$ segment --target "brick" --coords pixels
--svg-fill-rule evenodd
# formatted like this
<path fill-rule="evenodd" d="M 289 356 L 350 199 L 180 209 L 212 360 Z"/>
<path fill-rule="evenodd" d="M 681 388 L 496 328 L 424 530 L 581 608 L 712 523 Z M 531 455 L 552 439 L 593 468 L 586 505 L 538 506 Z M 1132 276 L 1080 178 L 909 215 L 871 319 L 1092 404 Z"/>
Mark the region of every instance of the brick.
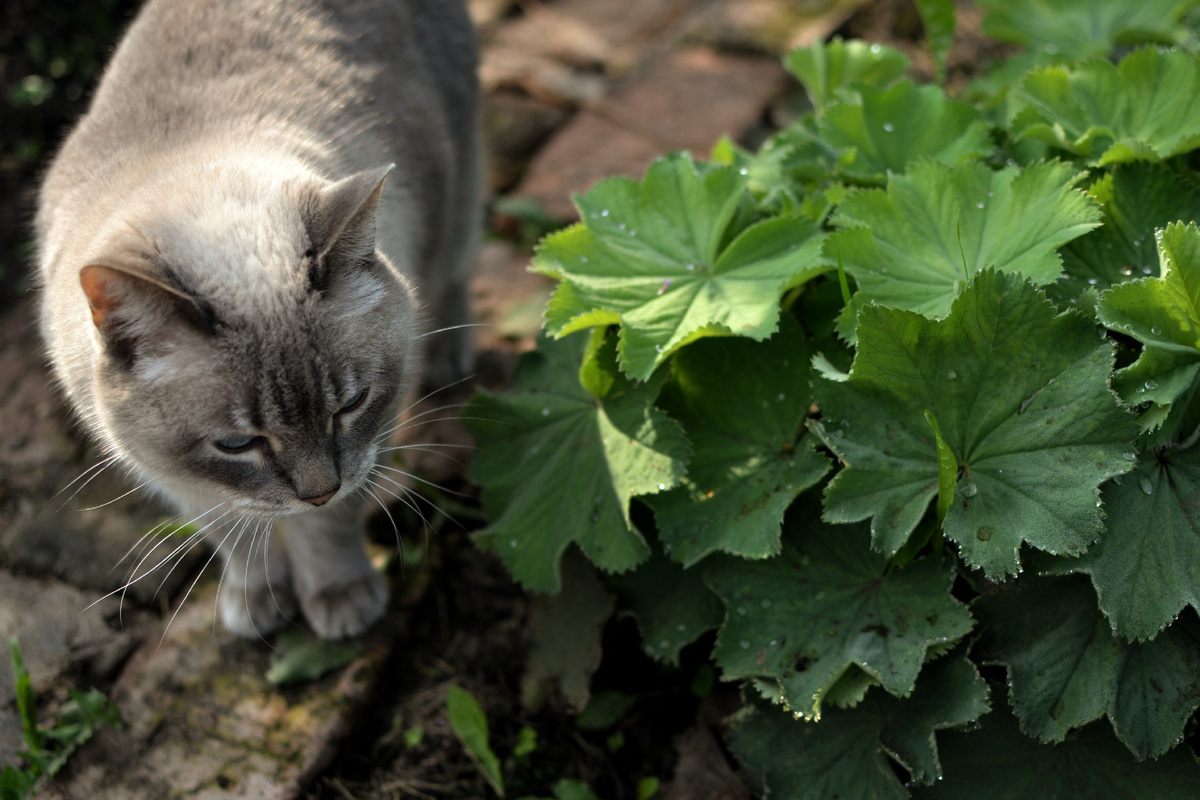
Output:
<path fill-rule="evenodd" d="M 675 52 L 645 68 L 636 80 L 616 90 L 594 108 L 578 113 L 535 158 L 515 194 L 536 199 L 551 214 L 567 220 L 577 216 L 569 195 L 584 192 L 600 179 L 612 175 L 639 177 L 655 158 L 673 150 L 686 149 L 703 158 L 722 135 L 738 137 L 759 121 L 768 103 L 786 85 L 787 77 L 781 66 L 772 60 L 720 54 L 706 48 L 691 48 Z"/>
<path fill-rule="evenodd" d="M 584 111 L 577 114 L 535 157 L 515 194 L 537 200 L 550 215 L 562 219 L 574 219 L 577 213 L 570 199 L 571 194 L 584 192 L 600 179 L 610 175 L 640 175 L 655 158 L 663 154 L 663 148 L 651 140 L 627 130 L 618 124 L 593 111 Z"/>

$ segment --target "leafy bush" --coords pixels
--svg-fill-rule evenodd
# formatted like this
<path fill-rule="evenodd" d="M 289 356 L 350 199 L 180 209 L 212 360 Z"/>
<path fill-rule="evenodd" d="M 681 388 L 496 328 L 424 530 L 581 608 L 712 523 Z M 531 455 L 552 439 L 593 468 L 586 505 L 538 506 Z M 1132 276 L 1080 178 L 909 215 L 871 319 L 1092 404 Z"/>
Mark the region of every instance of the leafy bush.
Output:
<path fill-rule="evenodd" d="M 1200 397 L 1200 177 L 1194 168 L 1200 125 L 1192 95 L 1200 84 L 1200 60 L 1193 51 L 1142 46 L 1113 62 L 1080 59 L 1139 42 L 1188 42 L 1177 22 L 1196 2 L 1161 2 L 1143 15 L 1121 0 L 1080 3 L 987 3 L 992 34 L 1037 47 L 1021 73 L 1008 64 L 971 88 L 972 104 L 904 79 L 905 56 L 884 46 L 836 41 L 791 54 L 786 63 L 807 88 L 815 109 L 751 153 L 725 141 L 706 163 L 678 153 L 654 163 L 641 181 L 610 178 L 576 200 L 582 222 L 543 240 L 532 269 L 558 279 L 539 349 L 520 360 L 511 395 L 479 394 L 465 413 L 480 448 L 472 469 L 492 523 L 478 536 L 531 591 L 556 592 L 564 551 L 578 545 L 637 619 L 650 657 L 677 664 L 682 648 L 715 630 L 712 660 L 724 680 L 742 682 L 745 706 L 732 722 L 729 745 L 772 798 L 885 797 L 1200 797 L 1200 768 L 1184 741 L 1200 701 Z"/>

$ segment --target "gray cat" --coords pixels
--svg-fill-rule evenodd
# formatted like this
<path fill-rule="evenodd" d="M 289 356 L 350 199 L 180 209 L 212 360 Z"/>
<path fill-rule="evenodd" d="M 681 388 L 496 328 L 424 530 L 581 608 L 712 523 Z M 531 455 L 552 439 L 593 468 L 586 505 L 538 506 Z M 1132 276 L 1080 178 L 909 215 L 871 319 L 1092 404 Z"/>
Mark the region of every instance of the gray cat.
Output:
<path fill-rule="evenodd" d="M 450 382 L 468 369 L 467 333 L 459 328 L 431 337 L 422 362 L 422 332 L 462 325 L 467 313 L 465 287 L 479 228 L 476 54 L 471 23 L 459 0 L 149 0 L 118 49 L 85 116 L 63 146 L 44 181 L 36 223 L 44 334 L 56 376 L 92 435 L 143 484 L 166 498 L 216 542 L 227 560 L 218 603 L 225 626 L 242 635 L 261 635 L 279 626 L 298 605 L 317 634 L 333 638 L 357 634 L 382 615 L 388 598 L 385 583 L 366 558 L 361 520 L 371 477 L 410 385 Z"/>

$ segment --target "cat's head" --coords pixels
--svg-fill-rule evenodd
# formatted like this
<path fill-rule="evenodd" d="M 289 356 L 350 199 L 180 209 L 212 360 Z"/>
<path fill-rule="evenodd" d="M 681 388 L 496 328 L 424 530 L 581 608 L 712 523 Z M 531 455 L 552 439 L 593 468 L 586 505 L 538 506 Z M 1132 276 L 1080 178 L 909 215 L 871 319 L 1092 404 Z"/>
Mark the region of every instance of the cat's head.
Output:
<path fill-rule="evenodd" d="M 380 442 L 393 423 L 413 365 L 415 310 L 410 288 L 375 247 L 375 215 L 387 169 L 358 174 L 331 185 L 293 179 L 266 195 L 230 188 L 196 207 L 156 209 L 106 242 L 104 254 L 84 266 L 79 274 L 100 349 L 93 378 L 94 426 L 152 485 L 193 508 L 224 505 L 236 515 L 282 516 L 340 500 L 361 487 L 373 466 Z"/>

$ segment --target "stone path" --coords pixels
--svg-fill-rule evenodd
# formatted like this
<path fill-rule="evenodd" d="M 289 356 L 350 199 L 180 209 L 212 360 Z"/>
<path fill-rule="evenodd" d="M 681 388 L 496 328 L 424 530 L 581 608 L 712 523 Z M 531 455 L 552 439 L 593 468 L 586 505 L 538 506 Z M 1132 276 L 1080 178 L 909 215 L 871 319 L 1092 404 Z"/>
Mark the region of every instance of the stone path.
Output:
<path fill-rule="evenodd" d="M 122 585 L 133 562 L 124 556 L 165 513 L 110 470 L 87 482 L 99 457 L 72 425 L 44 371 L 29 303 L 0 319 L 0 639 L 17 635 L 49 720 L 74 686 L 109 685 L 127 723 L 124 730 L 98 733 L 42 796 L 52 798 L 298 798 L 328 763 L 343 740 L 391 649 L 404 639 L 406 608 L 430 576 L 411 572 L 389 617 L 363 641 L 362 655 L 339 674 L 296 688 L 277 690 L 264 679 L 271 652 L 264 645 L 234 639 L 213 625 L 214 569 L 203 575 L 180 611 L 180 600 L 199 574 L 206 555 L 194 553 L 170 573 L 137 583 L 122 597 L 104 597 Z M 568 221 L 576 214 L 568 199 L 608 174 L 639 176 L 655 157 L 683 147 L 703 156 L 721 135 L 753 136 L 790 85 L 777 57 L 791 47 L 827 37 L 861 0 L 822 2 L 788 0 L 470 0 L 484 45 L 482 71 L 493 190 L 539 204 L 552 217 Z M 543 278 L 525 273 L 528 254 L 505 242 L 484 246 L 473 291 L 478 318 L 491 326 L 479 332 L 481 382 L 501 383 L 515 353 L 530 346 L 548 290 Z M 0 765 L 14 763 L 22 746 L 8 659 L 0 656 Z M 435 481 L 462 470 L 458 464 L 429 462 L 417 466 Z M 451 425 L 436 436 L 466 442 L 464 432 Z M 500 215 L 499 226 L 520 224 Z"/>

